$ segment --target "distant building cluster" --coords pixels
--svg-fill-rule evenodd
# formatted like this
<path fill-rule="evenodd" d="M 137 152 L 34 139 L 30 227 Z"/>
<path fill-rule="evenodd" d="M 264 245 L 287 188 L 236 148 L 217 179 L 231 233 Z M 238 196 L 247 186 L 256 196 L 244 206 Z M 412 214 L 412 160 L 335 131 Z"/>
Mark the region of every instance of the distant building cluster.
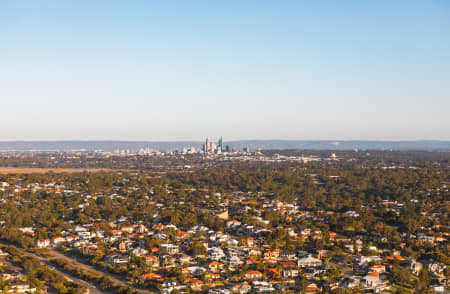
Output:
<path fill-rule="evenodd" d="M 220 137 L 217 142 L 215 142 L 209 138 L 206 138 L 205 142 L 200 148 L 191 146 L 185 146 L 180 149 L 162 151 L 153 149 L 148 147 L 146 148 L 142 148 L 137 151 L 133 151 L 128 149 L 122 150 L 115 150 L 111 152 L 107 152 L 103 151 L 99 152 L 106 155 L 123 156 L 132 156 L 136 155 L 147 156 L 161 155 L 188 154 L 202 154 L 215 155 L 236 153 L 250 153 L 250 148 L 246 147 L 241 150 L 236 150 L 232 149 L 229 145 L 224 145 L 222 137 Z"/>
<path fill-rule="evenodd" d="M 209 153 L 218 154 L 226 152 L 228 153 L 232 151 L 229 145 L 226 145 L 224 148 L 222 136 L 220 137 L 217 143 L 212 141 L 207 137 L 203 146 L 203 149 L 204 153 Z"/>
<path fill-rule="evenodd" d="M 146 147 L 148 148 L 141 148 L 138 152 L 137 154 L 140 155 L 147 155 L 145 156 L 153 155 L 157 155 L 161 153 L 157 150 L 154 150 L 150 148 Z"/>
<path fill-rule="evenodd" d="M 142 148 L 138 151 L 124 150 L 116 150 L 112 152 L 102 152 L 105 154 L 109 154 L 117 156 L 130 156 L 139 155 L 143 156 L 162 155 L 187 154 L 203 154 L 212 155 L 243 154 L 247 154 L 251 152 L 249 146 L 239 150 L 232 149 L 229 145 L 224 145 L 222 136 L 216 142 L 207 137 L 204 144 L 201 145 L 201 148 L 197 148 L 192 146 L 185 146 L 180 149 L 174 150 L 159 151 L 149 148 Z"/>

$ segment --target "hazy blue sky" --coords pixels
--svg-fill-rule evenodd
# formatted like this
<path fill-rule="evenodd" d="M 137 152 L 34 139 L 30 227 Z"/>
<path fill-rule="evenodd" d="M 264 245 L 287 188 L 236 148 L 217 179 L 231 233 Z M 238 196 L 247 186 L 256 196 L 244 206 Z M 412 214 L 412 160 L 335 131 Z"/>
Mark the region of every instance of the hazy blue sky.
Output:
<path fill-rule="evenodd" d="M 266 1 L 262 0 L 210 1 L 124 1 L 0 0 L 0 140 L 60 139 L 195 140 L 222 135 L 227 139 L 406 139 L 450 139 L 450 1 L 379 1 Z"/>

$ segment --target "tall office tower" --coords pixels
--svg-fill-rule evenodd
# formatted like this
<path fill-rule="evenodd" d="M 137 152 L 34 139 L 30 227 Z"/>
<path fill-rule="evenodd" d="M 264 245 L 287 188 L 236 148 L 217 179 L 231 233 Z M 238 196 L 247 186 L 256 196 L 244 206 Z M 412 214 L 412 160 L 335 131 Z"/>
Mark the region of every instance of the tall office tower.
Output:
<path fill-rule="evenodd" d="M 206 141 L 204 147 L 204 152 L 207 153 L 209 152 L 210 142 L 209 143 L 209 139 L 207 136 Z"/>
<path fill-rule="evenodd" d="M 218 149 L 221 153 L 223 150 L 223 144 L 222 135 L 219 139 L 218 144 Z"/>
<path fill-rule="evenodd" d="M 216 144 L 215 143 L 211 141 L 210 143 L 209 141 L 210 146 L 209 147 L 209 152 L 215 152 L 216 148 Z"/>

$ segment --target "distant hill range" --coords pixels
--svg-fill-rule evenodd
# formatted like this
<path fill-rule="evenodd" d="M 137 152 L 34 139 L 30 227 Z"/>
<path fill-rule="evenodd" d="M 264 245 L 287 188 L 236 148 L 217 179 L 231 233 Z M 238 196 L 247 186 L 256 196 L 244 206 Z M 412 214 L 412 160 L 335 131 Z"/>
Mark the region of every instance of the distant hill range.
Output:
<path fill-rule="evenodd" d="M 252 150 L 265 149 L 293 149 L 316 150 L 407 150 L 450 151 L 450 141 L 430 141 L 426 140 L 410 141 L 344 141 L 322 140 L 241 140 L 239 141 L 224 141 L 224 145 L 228 145 L 232 148 L 237 149 L 248 147 Z M 203 142 L 197 141 L 175 141 L 171 142 L 147 141 L 4 141 L 0 143 L 0 151 L 91 151 L 103 151 L 124 150 L 137 151 L 142 148 L 148 148 L 161 151 L 174 150 L 180 150 L 184 147 L 190 147 L 201 148 Z"/>

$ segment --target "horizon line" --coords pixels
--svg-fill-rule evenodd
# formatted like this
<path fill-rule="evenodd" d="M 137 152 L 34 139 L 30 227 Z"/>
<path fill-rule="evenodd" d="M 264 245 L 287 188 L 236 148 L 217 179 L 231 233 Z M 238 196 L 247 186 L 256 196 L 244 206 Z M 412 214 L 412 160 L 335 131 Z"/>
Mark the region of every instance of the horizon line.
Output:
<path fill-rule="evenodd" d="M 350 142 L 354 141 L 365 142 L 449 142 L 450 144 L 450 139 L 234 139 L 230 140 L 226 140 L 225 142 L 253 141 L 309 141 L 332 142 Z M 204 140 L 132 140 L 110 139 L 64 139 L 60 140 L 56 139 L 39 139 L 35 140 L 34 139 L 30 140 L 0 140 L 0 143 L 28 142 L 32 143 L 35 142 L 130 142 L 128 143 L 137 142 L 144 142 L 165 143 L 169 143 L 174 142 L 178 143 L 183 142 L 204 142 Z"/>

